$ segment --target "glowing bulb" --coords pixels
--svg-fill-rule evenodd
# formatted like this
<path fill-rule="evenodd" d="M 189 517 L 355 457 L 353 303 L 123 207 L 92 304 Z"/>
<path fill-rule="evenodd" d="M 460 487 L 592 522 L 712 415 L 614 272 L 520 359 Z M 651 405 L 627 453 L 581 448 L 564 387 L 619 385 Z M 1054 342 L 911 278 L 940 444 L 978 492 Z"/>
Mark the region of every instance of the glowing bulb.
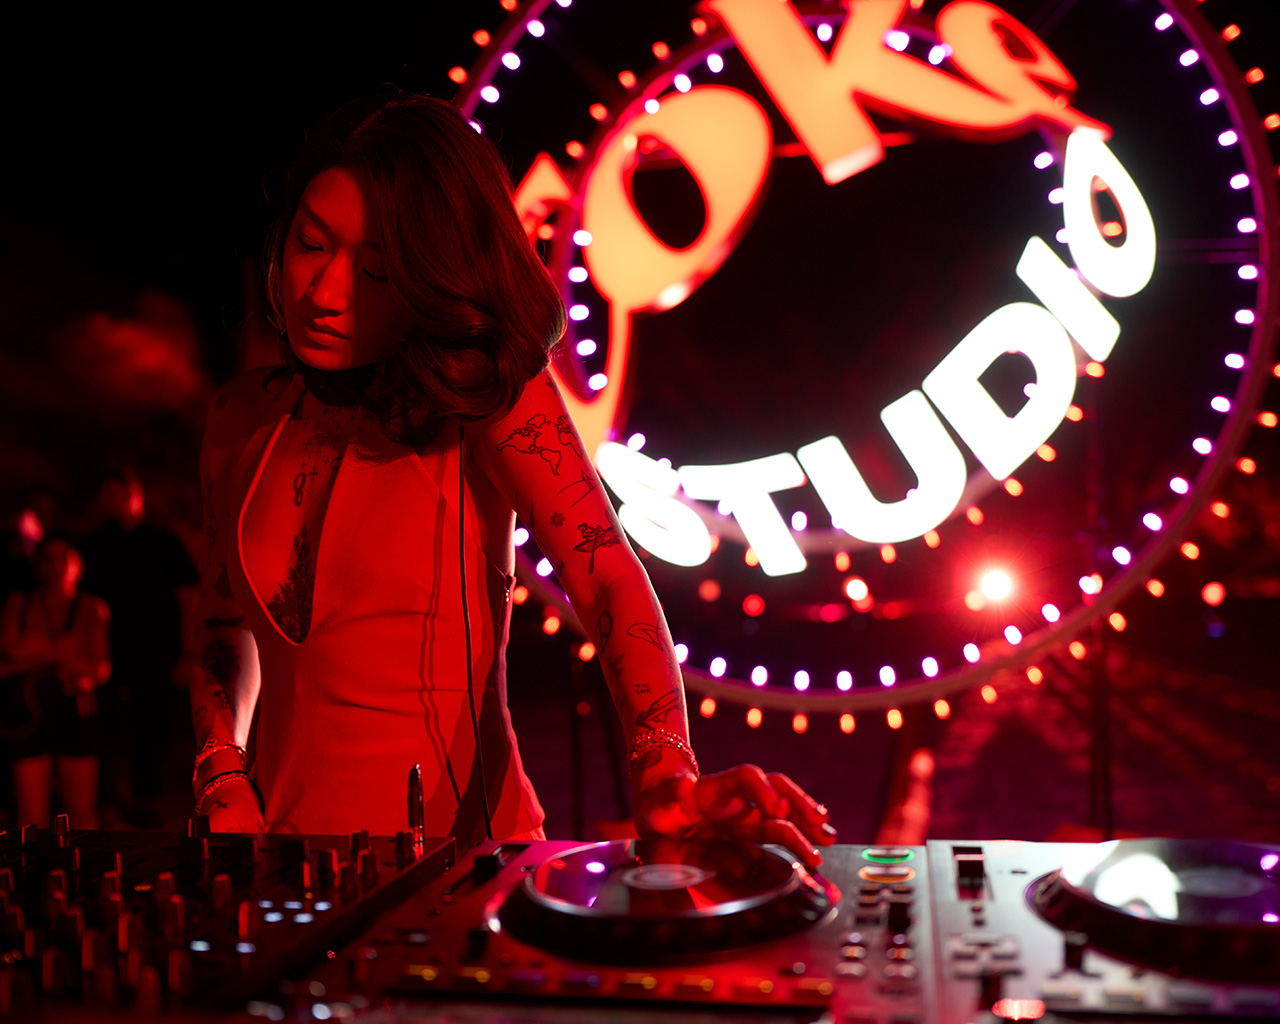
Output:
<path fill-rule="evenodd" d="M 1202 455 L 1209 455 L 1212 451 L 1212 443 L 1209 439 L 1202 437 L 1198 437 L 1192 441 L 1192 448 L 1198 453 Z"/>
<path fill-rule="evenodd" d="M 699 707 L 700 713 L 704 718 L 709 718 L 714 715 L 717 707 L 716 702 L 713 697 L 705 697 L 701 702 Z"/>
<path fill-rule="evenodd" d="M 598 348 L 596 341 L 592 339 L 581 339 L 576 346 L 576 351 L 579 356 L 587 357 L 595 354 Z"/>
<path fill-rule="evenodd" d="M 1200 58 L 1199 52 L 1193 49 L 1188 49 L 1179 55 L 1179 63 L 1185 67 L 1189 67 L 1198 62 Z"/>
<path fill-rule="evenodd" d="M 1012 645 L 1018 645 L 1023 638 L 1021 631 L 1015 626 L 1011 624 L 1005 627 L 1004 634 L 1006 641 Z"/>
<path fill-rule="evenodd" d="M 1202 105 L 1211 105 L 1219 100 L 1220 94 L 1216 88 L 1207 88 L 1200 94 L 1199 99 Z"/>
<path fill-rule="evenodd" d="M 853 687 L 853 678 L 851 673 L 847 670 L 841 670 L 837 673 L 836 682 L 838 690 L 847 692 Z"/>
<path fill-rule="evenodd" d="M 752 670 L 750 674 L 750 679 L 754 686 L 764 686 L 768 680 L 768 672 L 766 667 L 762 665 L 757 665 Z"/>
<path fill-rule="evenodd" d="M 1210 405 L 1213 410 L 1222 413 L 1230 412 L 1231 406 L 1230 400 L 1224 396 L 1215 396 L 1211 400 Z"/>
<path fill-rule="evenodd" d="M 526 23 L 526 28 L 530 35 L 536 37 L 542 37 L 545 33 L 545 27 L 543 23 L 536 19 L 532 19 Z"/>
<path fill-rule="evenodd" d="M 1155 531 L 1162 529 L 1163 525 L 1162 518 L 1157 514 L 1153 512 L 1148 512 L 1143 516 L 1142 521 L 1144 525 L 1150 530 Z"/>
<path fill-rule="evenodd" d="M 1055 240 L 1061 244 L 1068 244 L 1069 236 L 1066 228 L 1064 227 L 1057 230 L 1055 234 Z"/>
<path fill-rule="evenodd" d="M 1221 133 L 1218 137 L 1218 142 L 1220 146 L 1227 146 L 1235 144 L 1238 140 L 1238 134 L 1233 130 L 1228 130 Z"/>
<path fill-rule="evenodd" d="M 1163 596 L 1165 592 L 1165 586 L 1160 579 L 1152 578 L 1147 581 L 1146 586 L 1147 591 L 1153 596 L 1158 598 Z"/>
<path fill-rule="evenodd" d="M 1256 280 L 1259 275 L 1258 267 L 1250 264 L 1244 264 L 1239 267 L 1237 273 L 1239 278 L 1243 280 Z"/>
<path fill-rule="evenodd" d="M 855 731 L 856 725 L 855 717 L 850 713 L 845 713 L 840 716 L 839 725 L 842 732 L 846 734 L 851 734 Z"/>
<path fill-rule="evenodd" d="M 983 576 L 979 584 L 983 594 L 990 600 L 1000 600 L 1006 598 L 1012 593 L 1013 587 L 1012 581 L 1008 574 L 999 570 L 992 570 Z"/>
<path fill-rule="evenodd" d="M 1074 640 L 1068 646 L 1068 650 L 1070 654 L 1074 659 L 1079 661 L 1084 659 L 1088 653 L 1086 645 L 1078 640 Z"/>
<path fill-rule="evenodd" d="M 690 79 L 686 74 L 680 73 L 674 76 L 673 84 L 678 91 L 682 93 L 686 93 L 690 91 L 692 84 Z"/>
<path fill-rule="evenodd" d="M 794 673 L 793 682 L 795 689 L 802 692 L 808 689 L 810 684 L 810 677 L 808 672 L 804 670 L 799 670 Z"/>
<path fill-rule="evenodd" d="M 1201 596 L 1205 603 L 1211 607 L 1216 607 L 1222 604 L 1225 599 L 1226 591 L 1222 583 L 1214 581 L 1206 584 L 1202 589 Z"/>
<path fill-rule="evenodd" d="M 687 661 L 689 650 L 688 645 L 681 643 L 676 643 L 674 647 L 678 663 L 683 664 Z"/>
<path fill-rule="evenodd" d="M 722 71 L 724 67 L 724 61 L 722 56 L 717 53 L 709 54 L 706 60 L 706 64 L 709 70 L 713 73 L 718 73 Z"/>
<path fill-rule="evenodd" d="M 944 719 L 948 718 L 951 712 L 949 703 L 944 699 L 939 699 L 934 702 L 933 708 L 936 716 L 940 719 Z"/>
<path fill-rule="evenodd" d="M 660 102 L 655 98 L 648 98 L 644 103 L 644 110 L 651 115 L 656 115 L 660 108 Z"/>
<path fill-rule="evenodd" d="M 552 563 L 545 557 L 538 561 L 535 568 L 536 573 L 541 577 L 545 577 L 551 574 L 553 568 Z"/>
<path fill-rule="evenodd" d="M 1243 355 L 1236 353 L 1229 353 L 1224 359 L 1224 365 L 1232 369 L 1243 369 L 1245 362 Z"/>
<path fill-rule="evenodd" d="M 936 677 L 939 671 L 939 665 L 936 658 L 930 656 L 924 658 L 921 663 L 922 672 L 927 677 L 931 678 Z"/>
<path fill-rule="evenodd" d="M 1243 217 L 1237 223 L 1237 230 L 1241 233 L 1252 233 L 1257 231 L 1257 221 L 1251 217 Z"/>
<path fill-rule="evenodd" d="M 1176 493 L 1181 494 L 1188 494 L 1190 486 L 1187 480 L 1181 477 L 1173 477 L 1169 482 L 1170 489 Z"/>
<path fill-rule="evenodd" d="M 902 712 L 898 709 L 891 709 L 886 712 L 886 723 L 888 727 L 895 730 L 901 728 L 903 721 L 903 717 Z"/>
<path fill-rule="evenodd" d="M 798 734 L 804 733 L 808 727 L 808 721 L 807 716 L 803 713 L 797 713 L 793 716 L 792 723 L 793 731 Z"/>
<path fill-rule="evenodd" d="M 588 278 L 588 272 L 584 266 L 574 266 L 569 269 L 567 276 L 570 281 L 576 283 L 584 283 Z"/>
<path fill-rule="evenodd" d="M 1173 15 L 1166 12 L 1156 19 L 1156 32 L 1162 32 L 1173 24 Z"/>
<path fill-rule="evenodd" d="M 1038 666 L 1032 665 L 1026 669 L 1026 678 L 1034 685 L 1038 685 L 1043 682 L 1044 673 Z"/>
<path fill-rule="evenodd" d="M 523 527 L 516 527 L 513 533 L 513 541 L 516 547 L 522 546 L 527 543 L 530 537 L 529 531 Z"/>
<path fill-rule="evenodd" d="M 994 686 L 990 684 L 985 684 L 980 691 L 982 699 L 989 704 L 995 703 L 998 698 L 998 694 Z"/>
<path fill-rule="evenodd" d="M 951 55 L 951 47 L 946 44 L 938 44 L 931 47 L 927 55 L 928 62 L 932 65 L 939 65 Z"/>
<path fill-rule="evenodd" d="M 717 656 L 711 660 L 709 667 L 709 671 L 711 675 L 718 678 L 723 677 L 727 669 L 727 662 L 723 657 Z"/>
<path fill-rule="evenodd" d="M 584 320 L 588 318 L 590 314 L 589 308 L 584 304 L 572 304 L 568 311 L 569 318 L 575 322 Z"/>
<path fill-rule="evenodd" d="M 1229 185 L 1234 190 L 1240 190 L 1246 188 L 1250 182 L 1248 175 L 1243 173 L 1238 173 L 1229 178 Z"/>
<path fill-rule="evenodd" d="M 515 70 L 519 68 L 521 64 L 519 56 L 513 52 L 508 52 L 503 54 L 501 60 L 504 66 L 511 70 Z"/>
<path fill-rule="evenodd" d="M 1234 320 L 1241 325 L 1252 325 L 1256 318 L 1255 313 L 1251 310 L 1246 309 L 1236 310 Z"/>
<path fill-rule="evenodd" d="M 1042 151 L 1033 159 L 1033 165 L 1038 169 L 1044 169 L 1050 166 L 1054 163 L 1054 155 L 1047 151 Z"/>
<path fill-rule="evenodd" d="M 500 97 L 499 90 L 494 86 L 490 84 L 483 87 L 480 93 L 482 99 L 491 104 L 496 103 Z"/>
<path fill-rule="evenodd" d="M 1123 546 L 1117 546 L 1112 549 L 1111 554 L 1114 560 L 1121 565 L 1126 565 L 1130 564 L 1132 557 L 1131 552 Z"/>
<path fill-rule="evenodd" d="M 593 239 L 592 235 L 588 230 L 579 228 L 573 234 L 572 239 L 575 245 L 582 247 L 590 245 Z"/>
<path fill-rule="evenodd" d="M 647 441 L 646 436 L 642 433 L 637 432 L 632 434 L 627 440 L 626 444 L 628 448 L 634 451 L 638 451 L 642 449 Z"/>
<path fill-rule="evenodd" d="M 886 32 L 884 39 L 886 45 L 891 48 L 899 52 L 905 51 L 910 43 L 910 37 L 908 33 L 899 29 L 894 29 Z"/>
<path fill-rule="evenodd" d="M 758 708 L 752 708 L 747 711 L 746 720 L 749 727 L 754 728 L 758 728 L 762 721 L 762 711 Z"/>
<path fill-rule="evenodd" d="M 879 679 L 882 685 L 887 687 L 892 686 L 896 683 L 896 672 L 891 666 L 885 665 L 880 668 L 879 673 Z"/>
<path fill-rule="evenodd" d="M 864 600 L 869 594 L 869 589 L 865 581 L 860 578 L 855 576 L 846 581 L 844 587 L 844 591 L 846 595 L 850 600 L 857 601 Z"/>
<path fill-rule="evenodd" d="M 588 380 L 588 387 L 594 391 L 599 391 L 604 389 L 608 383 L 608 377 L 603 373 L 595 373 Z"/>
<path fill-rule="evenodd" d="M 1083 594 L 1094 595 L 1098 593 L 1100 589 L 1094 576 L 1092 575 L 1079 577 L 1078 585 Z"/>
<path fill-rule="evenodd" d="M 1047 622 L 1056 623 L 1060 618 L 1061 613 L 1057 606 L 1051 603 L 1045 603 L 1041 609 L 1041 614 Z"/>
<path fill-rule="evenodd" d="M 1055 205 L 1061 205 L 1064 201 L 1065 193 L 1063 187 L 1054 187 L 1048 194 L 1047 198 L 1049 203 Z"/>
<path fill-rule="evenodd" d="M 833 37 L 834 31 L 833 26 L 829 23 L 824 22 L 817 25 L 815 34 L 818 40 L 825 43 L 830 41 Z"/>
<path fill-rule="evenodd" d="M 800 532 L 805 530 L 808 522 L 806 513 L 801 510 L 797 510 L 792 514 L 791 521 L 791 526 L 794 531 Z"/>
<path fill-rule="evenodd" d="M 964 644 L 963 653 L 966 660 L 970 663 L 976 663 L 980 658 L 980 651 L 976 643 L 971 642 Z"/>

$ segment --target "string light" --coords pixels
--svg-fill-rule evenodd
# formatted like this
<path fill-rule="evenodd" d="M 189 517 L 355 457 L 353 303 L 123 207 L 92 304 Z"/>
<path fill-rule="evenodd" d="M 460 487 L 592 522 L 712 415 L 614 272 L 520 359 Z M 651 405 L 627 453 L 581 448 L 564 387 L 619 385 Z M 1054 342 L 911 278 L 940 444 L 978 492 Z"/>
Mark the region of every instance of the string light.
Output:
<path fill-rule="evenodd" d="M 984 684 L 981 688 L 980 692 L 982 698 L 986 703 L 991 704 L 995 703 L 998 698 L 998 694 L 994 686 L 990 684 Z"/>
<path fill-rule="evenodd" d="M 753 707 L 748 710 L 746 714 L 746 721 L 748 726 L 754 729 L 760 726 L 763 717 L 760 709 Z"/>
<path fill-rule="evenodd" d="M 577 655 L 580 660 L 584 662 L 588 662 L 594 658 L 597 652 L 594 644 L 589 641 L 585 641 L 578 646 Z"/>
<path fill-rule="evenodd" d="M 1215 580 L 1204 585 L 1201 590 L 1201 596 L 1203 601 L 1211 607 L 1216 607 L 1222 604 L 1226 596 L 1226 590 L 1223 584 Z"/>
<path fill-rule="evenodd" d="M 1146 589 L 1148 593 L 1157 598 L 1162 597 L 1165 592 L 1165 586 L 1162 581 L 1156 578 L 1150 578 L 1146 584 Z"/>
<path fill-rule="evenodd" d="M 936 717 L 942 720 L 949 718 L 951 711 L 949 703 L 944 699 L 938 699 L 934 701 L 933 707 Z"/>
<path fill-rule="evenodd" d="M 1084 643 L 1078 640 L 1074 640 L 1068 646 L 1068 650 L 1070 654 L 1074 659 L 1079 661 L 1084 659 L 1087 654 L 1087 649 Z"/>
<path fill-rule="evenodd" d="M 889 709 L 886 713 L 886 723 L 890 729 L 900 729 L 903 723 L 903 717 L 901 709 Z"/>
<path fill-rule="evenodd" d="M 847 735 L 854 733 L 856 726 L 856 720 L 854 715 L 850 713 L 842 713 L 839 719 L 839 726 L 842 732 Z"/>
<path fill-rule="evenodd" d="M 701 701 L 699 708 L 700 714 L 705 718 L 711 718 L 715 713 L 717 706 L 715 699 L 708 696 Z"/>
<path fill-rule="evenodd" d="M 792 728 L 795 733 L 802 734 L 808 729 L 808 716 L 801 712 L 797 712 L 792 719 Z"/>
<path fill-rule="evenodd" d="M 1124 615 L 1117 611 L 1110 614 L 1108 618 L 1108 622 L 1113 629 L 1118 632 L 1123 632 L 1127 626 L 1127 621 Z"/>
<path fill-rule="evenodd" d="M 1200 548 L 1193 542 L 1188 541 L 1181 544 L 1180 549 L 1181 554 L 1189 560 L 1197 560 L 1200 554 Z"/>
<path fill-rule="evenodd" d="M 1034 685 L 1040 685 L 1044 679 L 1044 673 L 1037 665 L 1032 665 L 1027 667 L 1025 674 L 1028 680 Z"/>

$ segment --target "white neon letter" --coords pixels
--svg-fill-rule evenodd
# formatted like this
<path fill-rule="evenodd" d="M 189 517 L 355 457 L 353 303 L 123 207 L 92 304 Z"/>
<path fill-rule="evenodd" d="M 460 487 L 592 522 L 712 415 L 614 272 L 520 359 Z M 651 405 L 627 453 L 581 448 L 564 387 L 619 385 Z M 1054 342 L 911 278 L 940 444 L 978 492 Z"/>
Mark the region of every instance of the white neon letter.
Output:
<path fill-rule="evenodd" d="M 1100 362 L 1105 360 L 1111 352 L 1120 332 L 1120 325 L 1076 275 L 1049 247 L 1040 237 L 1033 237 L 1028 242 L 1016 267 L 1017 274 L 1051 313 L 1056 317 L 1090 357 Z"/>
<path fill-rule="evenodd" d="M 711 555 L 711 538 L 706 527 L 695 511 L 673 497 L 679 486 L 679 477 L 675 470 L 621 444 L 605 441 L 596 450 L 595 463 L 600 474 L 619 498 L 618 516 L 623 527 L 640 545 L 658 557 L 677 565 L 690 566 L 702 564 Z"/>
<path fill-rule="evenodd" d="M 1096 132 L 1077 128 L 1068 139 L 1064 167 L 1064 220 L 1070 252 L 1077 268 L 1096 289 L 1113 297 L 1131 296 L 1144 288 L 1152 276 L 1156 250 L 1156 237 L 1151 214 L 1136 184 Z M 1126 239 L 1123 245 L 1113 246 L 1101 235 L 1094 210 L 1092 184 L 1095 177 L 1105 182 L 1123 216 Z"/>
<path fill-rule="evenodd" d="M 806 560 L 770 496 L 770 492 L 802 486 L 805 482 L 805 476 L 797 460 L 788 452 L 736 464 L 681 467 L 679 471 L 680 483 L 691 498 L 726 501 L 765 573 L 772 576 L 795 573 L 805 570 Z"/>
<path fill-rule="evenodd" d="M 970 331 L 924 380 L 922 388 L 996 480 L 1004 479 L 1048 437 L 1063 419 L 1074 393 L 1076 374 L 1075 354 L 1069 337 L 1057 319 L 1043 307 L 1030 303 L 1013 303 L 997 309 Z M 977 378 L 1004 352 L 1021 352 L 1033 363 L 1037 383 L 1030 398 L 1013 418 L 1006 416 Z"/>
<path fill-rule="evenodd" d="M 916 475 L 918 486 L 902 500 L 886 503 L 875 499 L 841 441 L 833 435 L 799 448 L 798 457 L 824 504 L 846 533 L 868 543 L 897 543 L 922 535 L 948 518 L 962 496 L 967 475 L 964 459 L 922 392 L 915 390 L 886 407 L 880 417 Z"/>

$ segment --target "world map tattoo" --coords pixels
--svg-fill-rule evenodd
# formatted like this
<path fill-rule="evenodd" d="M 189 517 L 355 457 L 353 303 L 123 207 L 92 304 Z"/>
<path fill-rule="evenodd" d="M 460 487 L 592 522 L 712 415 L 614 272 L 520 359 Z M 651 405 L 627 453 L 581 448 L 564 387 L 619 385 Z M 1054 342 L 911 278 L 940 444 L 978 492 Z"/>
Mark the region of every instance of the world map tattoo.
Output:
<path fill-rule="evenodd" d="M 267 609 L 284 635 L 295 643 L 301 643 L 308 635 L 311 622 L 315 577 L 315 567 L 307 528 L 304 524 L 294 542 L 295 566 L 289 570 L 287 581 L 279 587 L 279 591 L 269 604 Z"/>
<path fill-rule="evenodd" d="M 553 474 L 558 476 L 563 453 L 559 449 L 542 444 L 542 435 L 550 423 L 544 414 L 538 413 L 528 419 L 525 426 L 515 428 L 506 439 L 497 445 L 497 451 L 509 448 L 524 454 L 535 454 L 542 458 L 551 468 Z"/>
<path fill-rule="evenodd" d="M 635 725 L 637 729 L 649 729 L 659 727 L 665 724 L 667 716 L 679 707 L 682 695 L 677 691 L 668 691 L 654 700 L 647 709 L 641 712 L 635 719 Z"/>
<path fill-rule="evenodd" d="M 583 454 L 579 446 L 579 442 L 576 436 L 572 422 L 564 415 L 560 415 L 557 419 L 555 424 L 560 442 L 581 459 Z"/>
<path fill-rule="evenodd" d="M 571 483 L 560 489 L 559 493 L 563 493 L 573 488 L 582 487 L 584 488 L 583 492 L 569 504 L 571 508 L 595 491 L 599 485 L 597 481 L 591 478 L 585 469 L 580 471 L 580 479 Z"/>
<path fill-rule="evenodd" d="M 574 550 L 589 553 L 590 557 L 588 567 L 589 574 L 593 574 L 595 554 L 598 549 L 613 546 L 619 544 L 620 540 L 612 525 L 593 526 L 583 521 L 578 527 L 583 539 L 580 543 L 574 546 Z"/>

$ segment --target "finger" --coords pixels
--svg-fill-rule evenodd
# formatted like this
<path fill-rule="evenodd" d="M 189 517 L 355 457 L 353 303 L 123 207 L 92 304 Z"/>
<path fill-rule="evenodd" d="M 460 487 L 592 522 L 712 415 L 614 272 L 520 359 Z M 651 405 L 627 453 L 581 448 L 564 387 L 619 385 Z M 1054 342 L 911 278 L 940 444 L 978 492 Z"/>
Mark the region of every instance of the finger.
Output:
<path fill-rule="evenodd" d="M 815 869 L 822 864 L 822 857 L 818 848 L 809 842 L 793 822 L 779 819 L 772 819 L 765 822 L 762 829 L 763 838 L 759 841 L 775 844 L 783 847 L 792 853 L 809 869 Z"/>
<path fill-rule="evenodd" d="M 736 797 L 746 799 L 761 808 L 767 818 L 784 817 L 789 811 L 785 800 L 771 784 L 763 771 L 755 765 L 741 765 L 725 771 L 702 777 L 696 791 L 700 808 L 705 814 L 722 802 Z"/>
<path fill-rule="evenodd" d="M 793 811 L 788 817 L 798 825 L 806 836 L 814 842 L 823 845 L 830 845 L 836 841 L 836 832 L 828 823 L 828 812 L 826 807 L 821 805 L 806 793 L 787 776 L 781 773 L 769 773 L 768 778 L 775 789 L 786 798 Z"/>

